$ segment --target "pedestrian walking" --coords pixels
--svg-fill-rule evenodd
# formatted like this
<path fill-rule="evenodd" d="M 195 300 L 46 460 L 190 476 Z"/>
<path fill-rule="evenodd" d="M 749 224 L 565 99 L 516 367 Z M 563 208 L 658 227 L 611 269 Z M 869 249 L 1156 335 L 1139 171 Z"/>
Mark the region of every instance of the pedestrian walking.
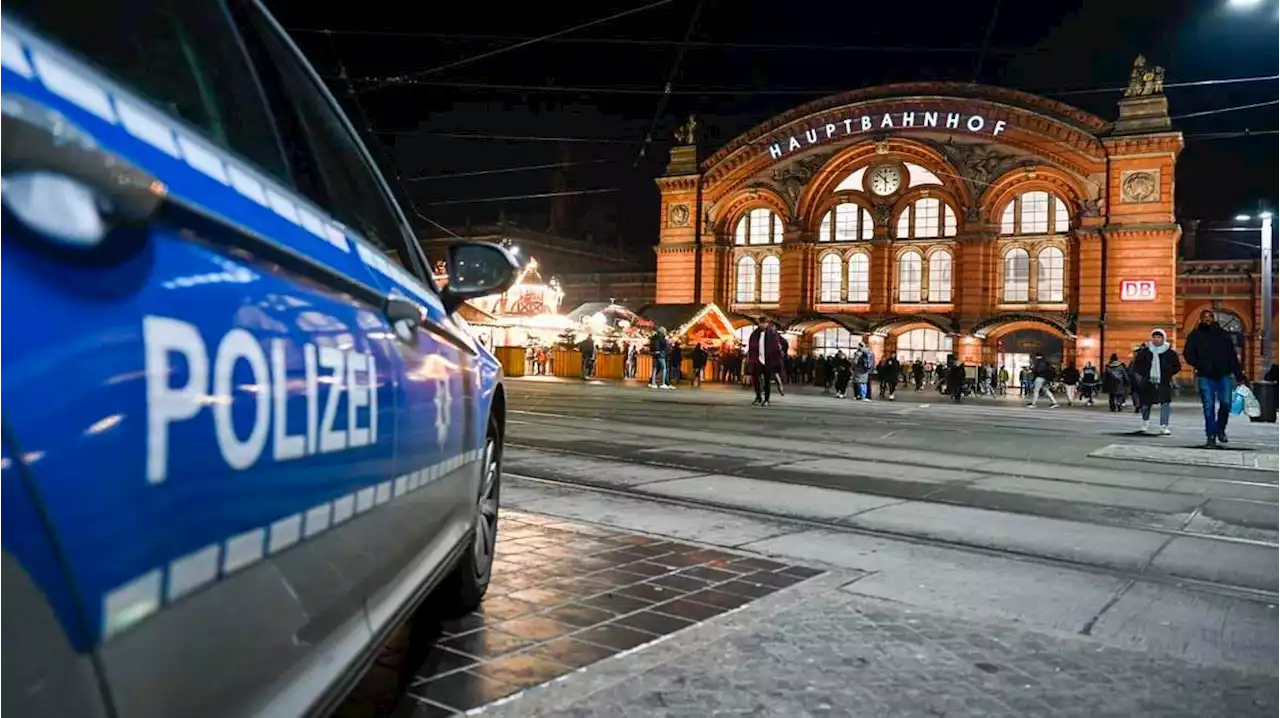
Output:
<path fill-rule="evenodd" d="M 708 359 L 708 355 L 700 343 L 696 343 L 692 353 L 692 376 L 690 377 L 691 385 L 696 386 L 701 386 L 704 373 Z"/>
<path fill-rule="evenodd" d="M 758 318 L 756 329 L 752 331 L 748 341 L 747 365 L 752 377 L 755 391 L 754 406 L 769 406 L 774 375 L 782 368 L 784 350 L 780 335 L 765 317 Z"/>
<path fill-rule="evenodd" d="M 1065 390 L 1064 392 L 1067 400 L 1068 406 L 1072 406 L 1075 401 L 1079 399 L 1079 392 L 1078 388 L 1080 380 L 1080 372 L 1076 368 L 1073 361 L 1062 370 L 1062 380 Z"/>
<path fill-rule="evenodd" d="M 1046 395 L 1051 402 L 1050 408 L 1058 408 L 1058 401 L 1052 392 L 1051 385 L 1054 378 L 1054 368 L 1042 354 L 1036 354 L 1032 368 L 1033 382 L 1031 399 L 1026 406 L 1035 408 L 1042 393 Z"/>
<path fill-rule="evenodd" d="M 1136 352 L 1132 368 L 1132 373 L 1137 384 L 1142 418 L 1141 431 L 1146 434 L 1150 428 L 1150 417 L 1152 405 L 1160 404 L 1159 420 L 1160 434 L 1170 435 L 1170 426 L 1173 378 L 1182 368 L 1177 352 L 1172 349 L 1163 330 L 1155 328 L 1151 333 L 1149 341 Z"/>
<path fill-rule="evenodd" d="M 1108 394 L 1109 400 L 1109 408 L 1111 412 L 1117 412 L 1123 409 L 1125 397 L 1129 392 L 1129 381 L 1128 370 L 1125 364 L 1119 360 L 1117 353 L 1112 353 L 1104 370 L 1102 386 L 1104 392 Z"/>
<path fill-rule="evenodd" d="M 1246 382 L 1231 334 L 1220 326 L 1213 311 L 1207 309 L 1201 312 L 1198 325 L 1187 337 L 1184 348 L 1184 358 L 1195 370 L 1197 388 L 1203 410 L 1206 439 L 1205 448 L 1215 448 L 1228 443 L 1226 431 L 1236 382 Z"/>
<path fill-rule="evenodd" d="M 829 363 L 830 369 L 834 377 L 834 386 L 836 399 L 844 399 L 852 376 L 852 365 L 850 359 L 844 355 L 843 350 L 838 350 L 836 354 Z"/>
<path fill-rule="evenodd" d="M 581 356 L 581 371 L 583 380 L 590 380 L 594 378 L 595 370 L 595 360 L 596 348 L 594 338 L 589 332 L 584 339 L 577 345 Z"/>
<path fill-rule="evenodd" d="M 658 327 L 650 338 L 650 350 L 652 358 L 652 369 L 651 380 L 648 386 L 652 389 L 672 389 L 668 382 L 667 360 L 669 349 L 669 344 L 667 338 L 667 331 L 665 327 Z"/>
<path fill-rule="evenodd" d="M 1085 366 L 1081 373 L 1081 381 L 1080 385 L 1081 397 L 1088 406 L 1092 406 L 1094 394 L 1097 392 L 1100 379 L 1097 369 L 1091 361 L 1087 361 Z"/>

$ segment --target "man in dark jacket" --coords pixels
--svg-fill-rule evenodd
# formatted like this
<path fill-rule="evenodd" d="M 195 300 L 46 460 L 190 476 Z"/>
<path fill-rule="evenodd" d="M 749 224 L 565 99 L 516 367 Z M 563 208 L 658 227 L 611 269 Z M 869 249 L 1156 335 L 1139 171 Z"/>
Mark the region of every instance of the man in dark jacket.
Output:
<path fill-rule="evenodd" d="M 768 406 L 771 395 L 773 378 L 781 368 L 785 351 L 780 335 L 766 318 L 761 317 L 748 340 L 747 365 L 752 377 L 756 396 L 753 405 Z"/>
<path fill-rule="evenodd" d="M 1052 364 L 1041 354 L 1037 354 L 1032 367 L 1034 382 L 1030 402 L 1026 405 L 1032 408 L 1036 406 L 1042 392 L 1051 400 L 1050 408 L 1055 408 L 1059 405 L 1050 388 L 1055 373 Z"/>
<path fill-rule="evenodd" d="M 889 401 L 895 400 L 896 394 L 896 389 L 901 377 L 902 371 L 902 367 L 896 355 L 892 354 L 884 363 L 881 369 L 880 376 L 881 385 L 887 388 Z"/>
<path fill-rule="evenodd" d="M 593 337 L 589 332 L 585 339 L 578 344 L 578 348 L 581 355 L 582 369 L 582 379 L 587 380 L 594 378 L 596 346 Z"/>
<path fill-rule="evenodd" d="M 708 354 L 702 347 L 700 343 L 694 345 L 695 346 L 692 352 L 692 375 L 690 379 L 692 385 L 697 386 L 701 385 L 703 376 L 708 359 Z"/>
<path fill-rule="evenodd" d="M 1197 387 L 1203 409 L 1207 448 L 1214 448 L 1227 442 L 1226 430 L 1236 381 L 1245 381 L 1232 336 L 1218 324 L 1215 313 L 1211 310 L 1203 310 L 1200 315 L 1198 326 L 1186 338 L 1183 355 L 1187 363 L 1195 369 Z"/>

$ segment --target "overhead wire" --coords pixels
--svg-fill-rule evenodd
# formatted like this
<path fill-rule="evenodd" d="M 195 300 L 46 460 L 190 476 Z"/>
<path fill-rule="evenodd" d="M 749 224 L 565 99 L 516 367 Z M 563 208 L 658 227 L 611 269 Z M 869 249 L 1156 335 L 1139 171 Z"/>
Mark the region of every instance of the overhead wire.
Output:
<path fill-rule="evenodd" d="M 487 133 L 439 131 L 422 131 L 377 129 L 373 132 L 379 135 L 390 136 L 415 137 L 426 136 L 459 139 L 550 142 L 565 143 L 606 144 L 620 144 L 633 145 L 635 140 L 626 140 L 615 138 L 594 138 L 555 136 L 523 135 L 491 134 Z"/>
<path fill-rule="evenodd" d="M 1261 102 L 1203 111 L 1182 114 L 1170 117 L 1170 120 L 1179 120 L 1245 110 L 1263 107 L 1274 106 L 1280 104 L 1280 100 L 1270 100 L 1272 101 Z"/>
<path fill-rule="evenodd" d="M 470 171 L 455 172 L 432 175 L 424 175 L 406 178 L 408 182 L 428 181 L 481 176 L 567 167 L 572 166 L 607 163 L 615 160 L 603 159 L 593 159 L 591 160 L 568 161 L 533 165 L 528 165 Z"/>
<path fill-rule="evenodd" d="M 384 82 L 374 87 L 374 89 L 401 81 L 434 74 L 492 57 L 587 28 L 602 24 L 624 17 L 669 4 L 675 0 L 656 0 L 645 5 L 623 11 L 582 23 L 547 34 L 530 38 L 496 49 L 450 62 L 424 70 L 416 71 L 402 76 L 389 78 Z"/>
<path fill-rule="evenodd" d="M 991 17 L 986 27 L 980 51 L 976 60 L 970 83 L 977 83 L 981 75 L 981 70 L 987 54 L 987 50 L 997 21 L 1001 4 L 1001 0 L 995 0 Z"/>
<path fill-rule="evenodd" d="M 678 47 L 677 51 L 656 107 L 632 167 L 637 166 L 645 158 L 648 148 L 652 142 L 653 134 L 662 118 L 663 113 L 670 100 L 672 89 L 680 70 L 687 48 L 687 44 L 692 37 L 705 4 L 707 0 L 698 0 L 685 32 L 682 43 Z"/>
<path fill-rule="evenodd" d="M 469 198 L 445 200 L 423 203 L 427 206 L 441 206 L 493 202 L 500 202 L 531 199 L 539 199 L 568 196 L 621 192 L 621 188 L 596 188 L 594 189 L 573 190 L 482 198 Z"/>
<path fill-rule="evenodd" d="M 801 43 L 758 43 L 697 40 L 691 39 L 688 44 L 689 49 L 770 51 L 864 52 L 965 54 L 980 52 L 980 47 L 954 47 L 907 45 L 844 45 Z M 319 34 L 330 33 L 340 36 L 399 37 L 414 39 L 434 39 L 482 42 L 514 42 L 534 39 L 528 36 L 407 31 L 291 27 L 288 32 L 302 34 Z M 670 47 L 678 46 L 682 41 L 665 38 L 579 37 L 544 37 L 542 41 L 551 43 Z M 988 47 L 988 54 L 1007 54 L 1033 52 L 1036 48 Z"/>

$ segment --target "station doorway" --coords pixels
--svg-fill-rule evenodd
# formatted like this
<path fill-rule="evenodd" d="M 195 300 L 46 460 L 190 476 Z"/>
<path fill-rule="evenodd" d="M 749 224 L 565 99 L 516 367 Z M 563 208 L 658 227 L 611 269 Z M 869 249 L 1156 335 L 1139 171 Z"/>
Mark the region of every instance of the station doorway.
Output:
<path fill-rule="evenodd" d="M 1007 370 L 1010 377 L 1009 386 L 1014 388 L 1018 386 L 1019 372 L 1025 367 L 1031 367 L 1036 354 L 1043 354 L 1056 368 L 1062 365 L 1064 350 L 1062 338 L 1046 331 L 1031 329 L 1013 331 L 997 340 L 997 366 Z"/>

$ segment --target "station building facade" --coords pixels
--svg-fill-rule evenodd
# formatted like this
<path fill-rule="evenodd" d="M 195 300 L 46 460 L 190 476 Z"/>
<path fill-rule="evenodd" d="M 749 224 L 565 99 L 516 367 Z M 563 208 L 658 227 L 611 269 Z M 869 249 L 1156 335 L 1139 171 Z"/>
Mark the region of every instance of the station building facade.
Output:
<path fill-rule="evenodd" d="M 1174 172 L 1184 138 L 1171 125 L 1160 84 L 1132 85 L 1114 123 L 1057 101 L 1005 88 L 929 81 L 867 88 L 808 103 L 763 123 L 702 160 L 688 131 L 659 182 L 662 218 L 657 253 L 656 302 L 692 308 L 714 303 L 747 331 L 751 317 L 768 316 L 793 333 L 799 350 L 828 352 L 866 342 L 878 353 L 938 362 L 953 352 L 967 361 L 1016 366 L 1038 351 L 1065 361 L 1103 363 L 1112 351 L 1125 358 L 1158 326 L 1179 343 L 1204 301 L 1179 298 L 1178 284 L 1201 283 L 1178 266 L 1180 228 L 1174 218 Z M 1246 334 L 1256 333 L 1249 314 L 1240 318 Z"/>

